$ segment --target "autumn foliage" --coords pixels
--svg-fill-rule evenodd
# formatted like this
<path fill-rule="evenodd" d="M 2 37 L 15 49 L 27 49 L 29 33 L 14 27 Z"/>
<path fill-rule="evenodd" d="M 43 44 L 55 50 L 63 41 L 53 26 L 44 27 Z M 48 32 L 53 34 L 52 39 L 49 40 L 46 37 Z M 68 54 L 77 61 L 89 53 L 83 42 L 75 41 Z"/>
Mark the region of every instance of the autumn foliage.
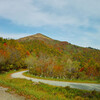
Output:
<path fill-rule="evenodd" d="M 30 41 L 25 40 L 23 41 L 19 41 L 11 39 L 6 39 L 0 38 L 0 72 L 4 71 L 13 70 L 11 69 L 29 68 L 30 73 L 35 75 L 48 77 L 63 78 L 68 79 L 66 78 L 73 79 L 79 79 L 77 78 L 86 79 L 92 79 L 90 78 L 97 79 L 99 76 L 100 78 L 100 50 L 95 49 L 91 48 L 84 48 L 73 45 L 67 42 L 62 42 L 54 40 L 40 39 L 40 40 L 35 38 L 34 40 L 28 40 Z"/>

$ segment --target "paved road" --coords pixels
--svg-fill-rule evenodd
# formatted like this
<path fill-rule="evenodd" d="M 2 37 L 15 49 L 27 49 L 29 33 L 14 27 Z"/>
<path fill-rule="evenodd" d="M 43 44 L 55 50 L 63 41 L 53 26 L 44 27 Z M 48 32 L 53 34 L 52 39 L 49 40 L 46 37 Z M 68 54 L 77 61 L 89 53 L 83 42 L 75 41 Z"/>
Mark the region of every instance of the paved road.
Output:
<path fill-rule="evenodd" d="M 28 77 L 23 75 L 24 72 L 28 72 L 26 71 L 20 71 L 22 72 L 17 72 L 12 74 L 11 77 L 16 78 L 23 78 L 28 80 L 32 80 L 34 82 L 42 82 L 50 85 L 59 86 L 65 87 L 66 86 L 70 86 L 72 88 L 82 89 L 87 90 L 93 90 L 100 91 L 100 84 L 96 84 L 84 83 L 80 83 L 66 82 L 57 81 L 47 80 L 40 79 L 32 78 Z"/>
<path fill-rule="evenodd" d="M 25 100 L 25 98 L 21 96 L 19 96 L 15 94 L 11 94 L 5 91 L 7 91 L 7 88 L 0 87 L 0 100 Z"/>

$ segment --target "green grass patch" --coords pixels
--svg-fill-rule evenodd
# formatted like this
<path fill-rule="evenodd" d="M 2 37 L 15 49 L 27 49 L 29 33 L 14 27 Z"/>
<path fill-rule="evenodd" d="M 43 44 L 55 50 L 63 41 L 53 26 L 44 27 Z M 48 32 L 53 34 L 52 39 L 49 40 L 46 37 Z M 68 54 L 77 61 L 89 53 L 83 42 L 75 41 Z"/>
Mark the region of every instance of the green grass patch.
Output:
<path fill-rule="evenodd" d="M 28 72 L 26 72 L 22 74 L 29 77 L 40 79 L 49 80 L 59 81 L 70 82 L 83 83 L 91 83 L 100 84 L 100 81 L 98 80 L 88 80 L 74 79 L 71 80 L 67 79 L 62 79 L 58 78 L 60 79 L 48 77 L 42 77 L 33 75 Z"/>
<path fill-rule="evenodd" d="M 0 85 L 2 86 L 9 87 L 9 91 L 16 91 L 14 92 L 24 96 L 28 98 L 28 100 L 99 100 L 100 96 L 100 92 L 93 91 L 89 91 L 76 89 L 72 89 L 69 87 L 58 87 L 49 85 L 42 83 L 35 83 L 31 81 L 24 79 L 18 79 L 20 78 L 13 79 L 9 78 L 9 76 L 10 74 L 15 72 L 16 71 L 12 71 L 2 74 L 0 74 Z"/>

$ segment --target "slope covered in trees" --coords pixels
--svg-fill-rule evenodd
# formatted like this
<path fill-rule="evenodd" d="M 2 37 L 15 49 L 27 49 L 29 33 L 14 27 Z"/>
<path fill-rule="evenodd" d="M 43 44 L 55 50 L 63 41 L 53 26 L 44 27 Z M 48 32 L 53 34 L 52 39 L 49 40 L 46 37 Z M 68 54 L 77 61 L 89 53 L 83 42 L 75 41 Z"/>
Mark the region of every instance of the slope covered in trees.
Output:
<path fill-rule="evenodd" d="M 13 39 L 9 40 L 1 38 L 0 39 L 0 72 L 3 71 L 7 71 L 11 69 L 18 69 L 24 67 L 25 67 L 24 62 L 23 64 L 24 60 L 26 51 L 22 44 L 21 44 L 14 40 Z"/>
<path fill-rule="evenodd" d="M 51 77 L 68 79 L 80 79 L 78 78 L 85 79 L 99 79 L 100 77 L 100 50 L 98 50 L 91 48 L 85 48 L 74 45 L 71 44 L 67 42 L 63 42 L 55 40 L 52 39 L 39 33 L 39 34 L 34 35 L 26 37 L 16 40 L 9 40 L 1 38 L 0 39 L 0 71 L 4 71 L 12 69 L 16 69 L 28 67 L 30 71 L 30 73 L 35 75 L 49 77 L 47 76 Z"/>

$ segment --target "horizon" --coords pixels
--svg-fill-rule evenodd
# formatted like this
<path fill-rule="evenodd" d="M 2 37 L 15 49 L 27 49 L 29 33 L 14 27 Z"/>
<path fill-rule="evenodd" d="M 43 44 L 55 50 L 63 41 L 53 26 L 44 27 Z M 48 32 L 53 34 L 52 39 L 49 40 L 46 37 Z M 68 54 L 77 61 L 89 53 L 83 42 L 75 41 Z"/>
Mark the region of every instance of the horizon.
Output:
<path fill-rule="evenodd" d="M 83 47 L 90 47 L 98 49 L 100 49 L 100 38 L 99 40 L 100 34 L 100 11 L 99 13 L 100 5 L 100 1 L 94 0 L 80 0 L 82 1 L 77 0 L 71 1 L 73 0 L 37 0 L 13 0 L 1 0 L 0 3 L 0 37 L 7 38 L 11 38 L 16 39 L 21 38 L 27 36 L 33 35 L 37 33 L 41 33 L 53 39 L 62 41 L 66 41 L 72 44 L 77 45 Z"/>

